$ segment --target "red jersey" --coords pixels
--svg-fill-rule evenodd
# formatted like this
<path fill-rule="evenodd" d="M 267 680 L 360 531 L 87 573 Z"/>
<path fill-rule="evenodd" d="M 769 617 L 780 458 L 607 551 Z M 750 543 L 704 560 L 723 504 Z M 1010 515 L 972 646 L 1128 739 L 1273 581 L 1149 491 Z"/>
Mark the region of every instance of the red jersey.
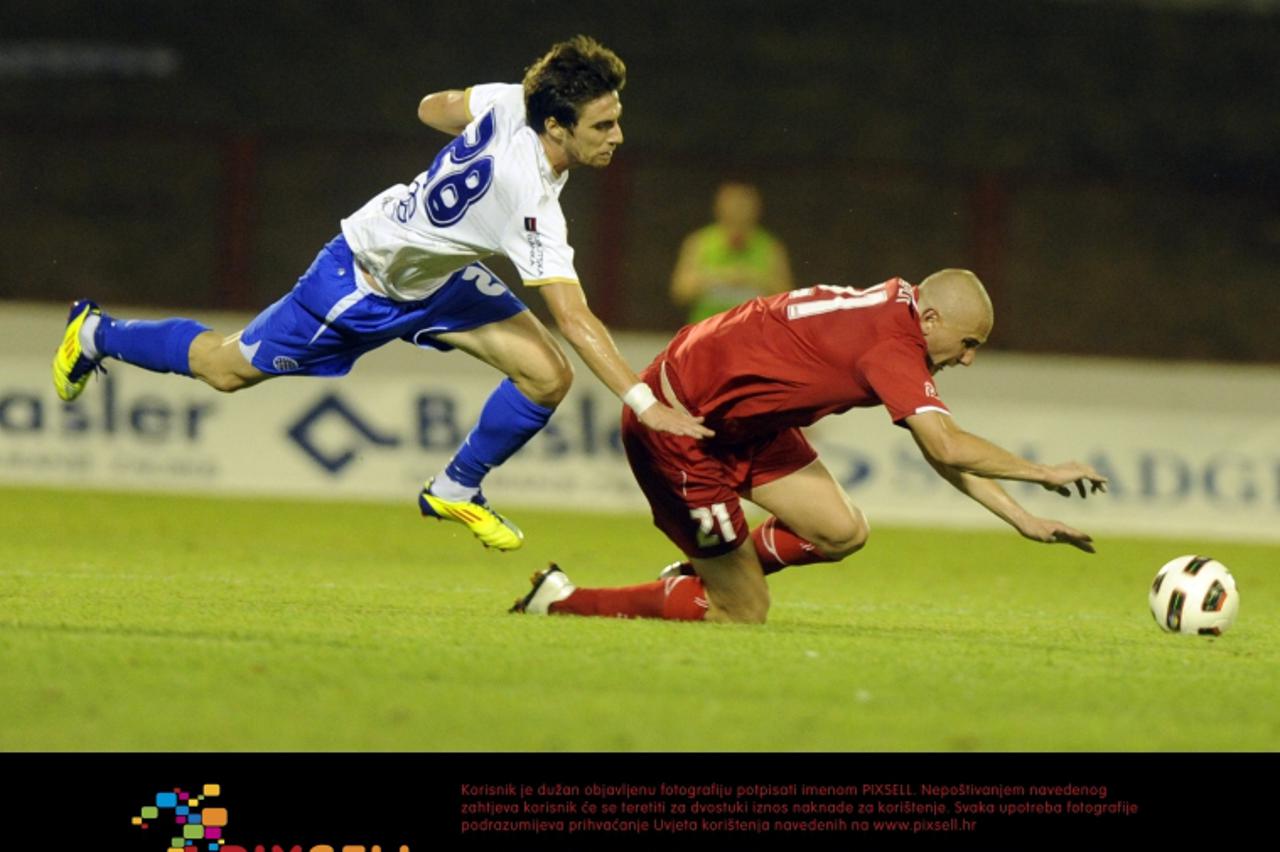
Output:
<path fill-rule="evenodd" d="M 914 287 L 898 277 L 868 289 L 821 285 L 754 300 L 681 330 L 650 367 L 658 373 L 651 384 L 660 387 L 662 372 L 679 402 L 717 432 L 714 443 L 738 443 L 768 437 L 790 427 L 807 426 L 828 415 L 853 408 L 884 405 L 895 423 L 913 414 L 931 410 L 950 413 L 938 397 L 928 367 L 926 343 L 920 329 Z"/>

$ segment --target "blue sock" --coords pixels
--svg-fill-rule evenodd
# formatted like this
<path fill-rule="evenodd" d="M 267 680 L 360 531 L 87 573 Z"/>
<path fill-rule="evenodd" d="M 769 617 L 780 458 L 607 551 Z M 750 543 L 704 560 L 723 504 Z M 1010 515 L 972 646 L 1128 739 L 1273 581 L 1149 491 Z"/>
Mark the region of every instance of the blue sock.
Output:
<path fill-rule="evenodd" d="M 189 349 L 194 338 L 210 328 L 192 320 L 179 318 L 157 321 L 118 320 L 103 316 L 94 335 L 94 344 L 99 353 L 156 372 L 172 372 L 190 376 Z"/>
<path fill-rule="evenodd" d="M 490 469 L 504 462 L 545 426 L 554 410 L 537 404 L 526 398 L 510 379 L 505 379 L 491 394 L 482 410 L 479 420 L 445 470 L 447 476 L 457 484 L 476 489 Z"/>

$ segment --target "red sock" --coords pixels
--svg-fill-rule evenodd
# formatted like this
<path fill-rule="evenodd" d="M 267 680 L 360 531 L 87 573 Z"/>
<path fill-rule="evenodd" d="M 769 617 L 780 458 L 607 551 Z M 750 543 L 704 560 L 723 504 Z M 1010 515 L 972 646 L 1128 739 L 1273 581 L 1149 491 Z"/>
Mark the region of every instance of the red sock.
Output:
<path fill-rule="evenodd" d="M 628 587 L 589 589 L 579 588 L 562 601 L 550 605 L 549 609 L 552 614 L 571 614 L 591 616 L 658 618 L 670 620 L 702 620 L 706 615 L 708 604 L 701 580 L 696 577 L 681 576 Z"/>
<path fill-rule="evenodd" d="M 821 553 L 812 543 L 800 537 L 774 516 L 770 517 L 751 532 L 751 536 L 765 575 L 775 573 L 790 565 L 800 565 L 834 561 Z"/>

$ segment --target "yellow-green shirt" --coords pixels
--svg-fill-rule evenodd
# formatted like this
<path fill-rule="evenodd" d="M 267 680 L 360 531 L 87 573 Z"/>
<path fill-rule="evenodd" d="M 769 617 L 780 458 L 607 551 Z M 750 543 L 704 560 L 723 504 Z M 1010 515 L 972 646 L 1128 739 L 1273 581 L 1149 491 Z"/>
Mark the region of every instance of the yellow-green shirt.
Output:
<path fill-rule="evenodd" d="M 692 323 L 729 309 L 752 298 L 770 293 L 765 284 L 778 264 L 782 244 L 764 229 L 757 228 L 750 232 L 741 248 L 732 247 L 724 228 L 716 223 L 697 230 L 693 235 L 699 272 L 713 275 L 718 270 L 745 270 L 758 278 L 759 285 L 728 281 L 712 283 L 691 305 L 688 321 Z"/>

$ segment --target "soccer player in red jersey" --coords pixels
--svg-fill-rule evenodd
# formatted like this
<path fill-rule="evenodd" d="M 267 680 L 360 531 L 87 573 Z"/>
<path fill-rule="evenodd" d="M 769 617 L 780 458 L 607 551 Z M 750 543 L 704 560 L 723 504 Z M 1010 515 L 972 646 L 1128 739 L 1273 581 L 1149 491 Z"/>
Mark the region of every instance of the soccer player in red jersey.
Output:
<path fill-rule="evenodd" d="M 645 430 L 631 411 L 623 411 L 622 438 L 631 467 L 652 508 L 655 523 L 689 558 L 652 583 L 616 589 L 577 589 L 556 565 L 533 575 L 534 589 L 512 608 L 525 613 L 599 615 L 762 623 L 770 606 L 765 576 L 790 565 L 840 560 L 862 548 L 868 538 L 868 522 L 819 459 L 800 429 L 827 415 L 858 407 L 884 406 L 895 424 L 908 427 L 926 459 L 947 481 L 1034 541 L 1069 544 L 1092 554 L 1092 538 L 1064 523 L 1032 516 L 995 482 L 1000 479 L 1035 482 L 1065 495 L 1104 491 L 1108 480 L 1086 463 L 1045 465 L 1026 460 L 958 427 L 936 392 L 934 376 L 946 367 L 971 364 L 993 326 L 993 309 L 983 285 L 971 272 L 950 268 L 927 277 L 917 289 L 898 277 L 866 290 L 822 285 L 755 300 L 681 330 L 641 376 L 657 395 L 675 409 L 701 418 L 716 434 L 705 440 Z M 772 513 L 755 531 L 749 530 L 739 503 L 743 497 Z"/>

